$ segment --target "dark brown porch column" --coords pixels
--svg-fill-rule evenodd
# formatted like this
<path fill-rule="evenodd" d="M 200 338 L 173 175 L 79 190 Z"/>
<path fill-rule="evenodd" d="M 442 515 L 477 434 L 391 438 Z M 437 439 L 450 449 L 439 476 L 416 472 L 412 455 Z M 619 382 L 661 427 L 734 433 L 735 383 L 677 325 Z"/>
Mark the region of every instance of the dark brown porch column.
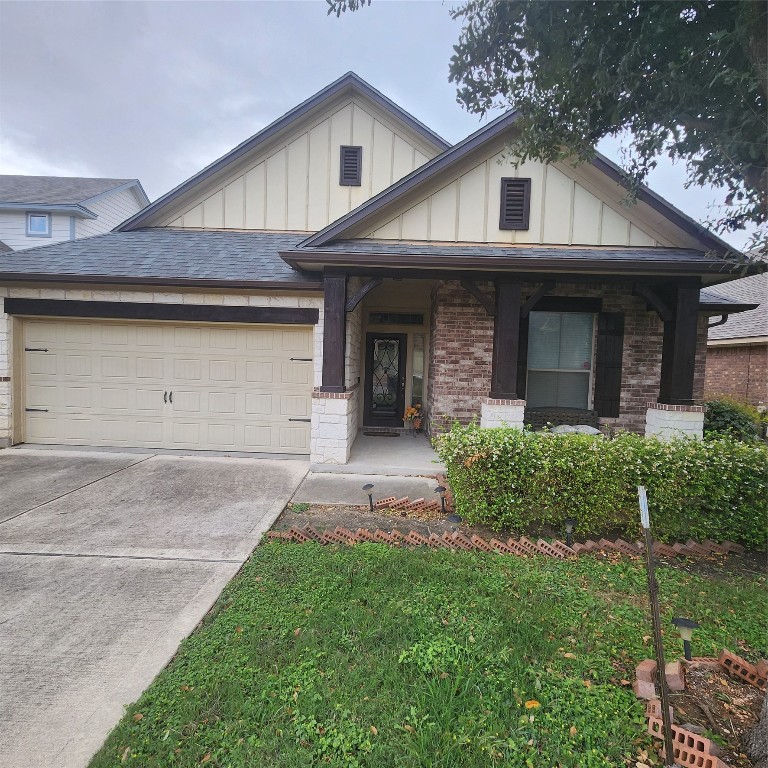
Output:
<path fill-rule="evenodd" d="M 322 380 L 321 391 L 332 392 L 345 392 L 345 353 L 346 331 L 346 275 L 324 275 L 324 289 L 323 350 Z"/>
<path fill-rule="evenodd" d="M 664 322 L 661 374 L 659 394 L 659 402 L 671 405 L 692 405 L 698 328 L 698 317 L 701 283 L 699 278 L 679 282 L 674 288 L 673 319 Z"/>
<path fill-rule="evenodd" d="M 518 353 L 520 322 L 521 294 L 520 281 L 499 278 L 496 282 L 496 313 L 494 327 L 491 387 L 490 398 L 517 400 Z"/>

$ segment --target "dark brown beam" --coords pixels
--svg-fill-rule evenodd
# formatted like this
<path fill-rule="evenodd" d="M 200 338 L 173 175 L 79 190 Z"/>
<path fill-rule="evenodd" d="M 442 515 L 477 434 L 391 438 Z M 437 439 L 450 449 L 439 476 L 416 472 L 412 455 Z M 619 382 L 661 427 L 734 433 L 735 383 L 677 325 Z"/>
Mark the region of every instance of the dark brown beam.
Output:
<path fill-rule="evenodd" d="M 521 317 L 525 319 L 537 304 L 545 295 L 547 293 L 554 289 L 555 285 L 555 281 L 545 281 L 527 301 L 521 306 Z"/>
<path fill-rule="evenodd" d="M 322 379 L 321 390 L 328 392 L 345 392 L 345 353 L 346 331 L 346 275 L 325 275 L 324 280 L 324 314 Z"/>
<path fill-rule="evenodd" d="M 462 279 L 460 282 L 461 286 L 475 298 L 483 307 L 488 315 L 492 317 L 496 317 L 496 310 L 493 299 L 488 295 L 483 292 L 475 281 L 467 279 Z"/>
<path fill-rule="evenodd" d="M 496 312 L 494 328 L 491 387 L 490 397 L 500 399 L 517 399 L 517 385 L 521 298 L 521 284 L 517 281 L 501 279 L 496 282 Z"/>
<path fill-rule="evenodd" d="M 700 280 L 688 280 L 677 284 L 675 288 L 675 298 L 674 319 L 664 322 L 664 331 L 659 402 L 672 405 L 693 405 L 693 391 L 698 330 Z"/>
<path fill-rule="evenodd" d="M 369 279 L 346 303 L 346 312 L 350 312 L 354 310 L 365 296 L 372 290 L 382 284 L 383 279 L 378 277 Z"/>
<path fill-rule="evenodd" d="M 671 309 L 664 301 L 659 294 L 648 285 L 643 283 L 635 283 L 633 286 L 633 294 L 642 298 L 655 310 L 661 320 L 667 322 L 673 320 L 673 314 Z"/>
<path fill-rule="evenodd" d="M 120 302 L 6 298 L 5 313 L 16 315 L 84 318 L 131 319 L 173 321 L 296 324 L 317 324 L 319 317 L 318 309 L 302 308 L 258 307 L 181 304 L 166 304 L 146 302 Z"/>

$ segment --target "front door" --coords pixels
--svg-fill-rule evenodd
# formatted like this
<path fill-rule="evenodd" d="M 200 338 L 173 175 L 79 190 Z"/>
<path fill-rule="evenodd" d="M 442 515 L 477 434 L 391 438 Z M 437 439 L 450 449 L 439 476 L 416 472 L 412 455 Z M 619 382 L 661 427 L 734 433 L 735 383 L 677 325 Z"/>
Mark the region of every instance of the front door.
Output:
<path fill-rule="evenodd" d="M 406 346 L 407 334 L 368 333 L 366 341 L 366 362 L 364 426 L 402 427 L 405 403 Z"/>

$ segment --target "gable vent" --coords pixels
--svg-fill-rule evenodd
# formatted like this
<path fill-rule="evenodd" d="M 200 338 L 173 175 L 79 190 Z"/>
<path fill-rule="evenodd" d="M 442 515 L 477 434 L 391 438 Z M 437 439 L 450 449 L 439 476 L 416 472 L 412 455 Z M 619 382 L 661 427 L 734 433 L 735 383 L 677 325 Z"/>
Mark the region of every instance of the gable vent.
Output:
<path fill-rule="evenodd" d="M 362 157 L 362 146 L 341 146 L 340 151 L 340 185 L 345 186 L 361 186 Z"/>
<path fill-rule="evenodd" d="M 531 178 L 501 178 L 501 187 L 500 219 L 499 228 L 503 230 L 527 230 L 529 226 Z"/>

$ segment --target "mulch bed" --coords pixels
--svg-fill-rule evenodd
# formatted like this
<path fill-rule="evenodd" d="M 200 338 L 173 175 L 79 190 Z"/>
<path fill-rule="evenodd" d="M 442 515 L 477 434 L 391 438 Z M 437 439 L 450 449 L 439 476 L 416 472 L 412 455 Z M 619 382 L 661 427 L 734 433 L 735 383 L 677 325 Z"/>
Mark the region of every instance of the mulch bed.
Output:
<path fill-rule="evenodd" d="M 753 764 L 746 755 L 746 741 L 750 732 L 758 722 L 764 694 L 758 688 L 729 676 L 723 671 L 693 667 L 687 671 L 684 692 L 670 694 L 670 704 L 674 707 L 676 721 L 687 728 L 687 723 L 706 730 L 704 735 L 717 734 L 720 738 L 715 740 L 723 749 L 720 759 L 733 768 L 752 768 Z"/>

